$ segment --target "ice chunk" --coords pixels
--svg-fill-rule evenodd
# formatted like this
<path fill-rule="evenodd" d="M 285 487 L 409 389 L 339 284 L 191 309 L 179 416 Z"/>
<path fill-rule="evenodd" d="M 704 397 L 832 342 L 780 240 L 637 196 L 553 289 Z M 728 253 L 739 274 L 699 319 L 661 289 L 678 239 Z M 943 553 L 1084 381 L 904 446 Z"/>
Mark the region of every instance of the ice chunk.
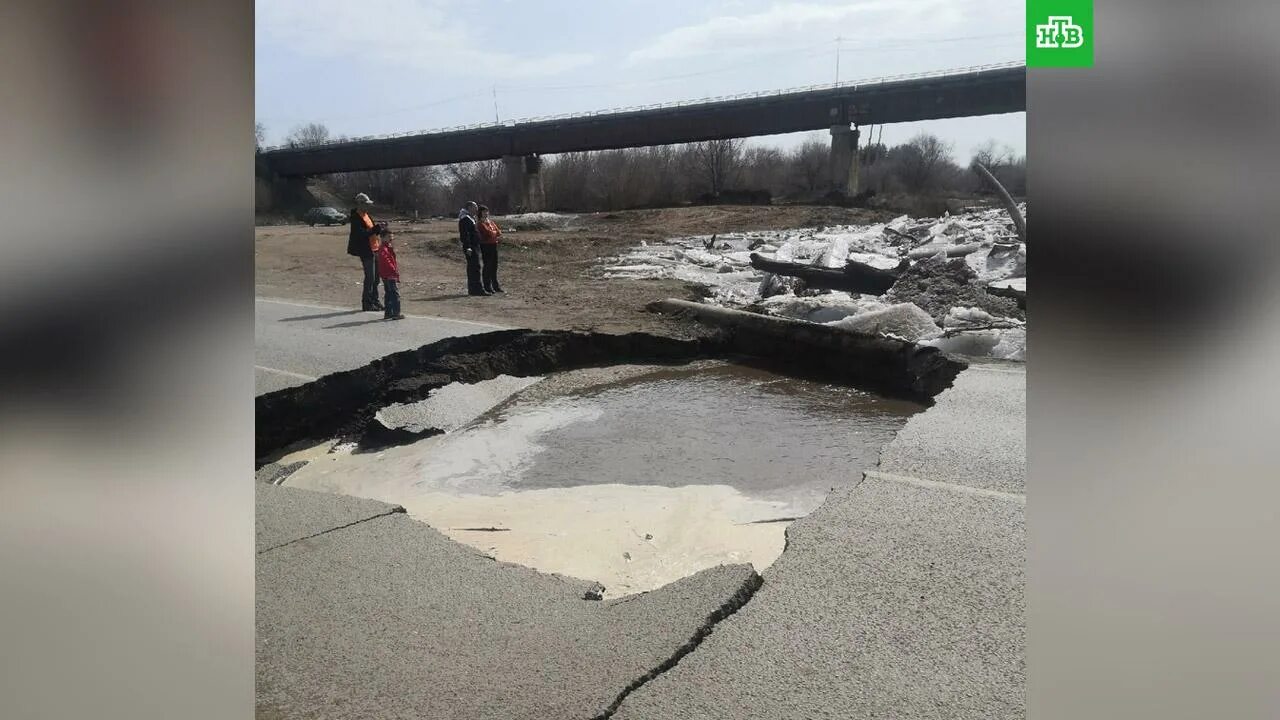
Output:
<path fill-rule="evenodd" d="M 775 254 L 775 260 L 782 262 L 792 262 L 795 260 L 797 247 L 795 242 L 791 240 L 786 240 L 777 250 Z"/>
<path fill-rule="evenodd" d="M 827 324 L 835 327 L 860 333 L 889 335 L 914 342 L 935 337 L 942 331 L 926 312 L 912 303 L 899 303 L 849 317 Z"/>
<path fill-rule="evenodd" d="M 1015 278 L 1009 278 L 989 283 L 989 287 L 1011 289 L 1025 292 L 1027 288 L 1026 277 L 1019 277 Z"/>
<path fill-rule="evenodd" d="M 680 255 L 694 264 L 711 267 L 717 266 L 721 261 L 720 256 L 702 249 L 681 250 Z"/>
<path fill-rule="evenodd" d="M 877 253 L 850 253 L 847 259 L 881 269 L 894 269 L 900 264 L 900 258 L 896 257 L 891 257 Z"/>
<path fill-rule="evenodd" d="M 768 313 L 779 316 L 819 323 L 830 323 L 844 318 L 888 306 L 868 297 L 855 296 L 842 292 L 835 292 L 827 294 L 807 297 L 798 297 L 791 294 L 780 295 L 761 301 L 760 306 Z"/>
<path fill-rule="evenodd" d="M 830 268 L 839 268 L 844 267 L 849 256 L 850 236 L 842 234 L 834 237 L 821 256 L 820 266 Z"/>
<path fill-rule="evenodd" d="M 990 324 L 996 321 L 995 317 L 985 311 L 975 307 L 953 307 L 948 312 L 943 321 L 943 326 L 948 328 Z"/>
<path fill-rule="evenodd" d="M 1026 361 L 1026 335 L 1023 327 L 1009 329 L 969 331 L 960 332 L 950 337 L 942 337 L 926 340 L 922 344 L 936 347 L 946 352 L 974 357 L 991 357 L 999 359 L 1018 361 Z"/>

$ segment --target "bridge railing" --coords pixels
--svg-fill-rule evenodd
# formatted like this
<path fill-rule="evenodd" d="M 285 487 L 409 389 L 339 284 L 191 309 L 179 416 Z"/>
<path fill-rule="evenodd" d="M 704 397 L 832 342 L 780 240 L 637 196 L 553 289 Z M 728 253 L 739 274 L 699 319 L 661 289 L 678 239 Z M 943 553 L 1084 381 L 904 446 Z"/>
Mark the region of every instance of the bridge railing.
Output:
<path fill-rule="evenodd" d="M 884 76 L 866 79 L 818 84 L 780 89 L 666 102 L 648 105 L 566 113 L 555 115 L 527 117 L 518 119 L 395 133 L 339 139 L 301 148 L 282 145 L 264 147 L 263 151 L 294 149 L 302 150 L 416 136 L 436 135 L 463 131 L 504 127 L 533 123 L 586 118 L 602 115 L 610 115 L 720 103 L 729 101 L 764 98 L 824 90 L 853 89 L 909 80 L 951 77 L 986 71 L 1024 67 L 1023 61 L 1006 62 L 940 70 Z"/>

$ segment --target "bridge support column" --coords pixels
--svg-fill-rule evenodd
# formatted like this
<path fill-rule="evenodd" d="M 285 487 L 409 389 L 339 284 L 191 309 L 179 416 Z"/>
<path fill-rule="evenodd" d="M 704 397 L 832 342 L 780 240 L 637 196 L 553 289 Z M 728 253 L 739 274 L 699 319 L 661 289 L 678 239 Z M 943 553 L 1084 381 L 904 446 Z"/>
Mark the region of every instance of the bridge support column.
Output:
<path fill-rule="evenodd" d="M 860 131 L 845 124 L 831 126 L 831 149 L 829 158 L 830 180 L 829 189 L 831 193 L 850 197 L 858 193 L 858 169 L 857 154 Z"/>
<path fill-rule="evenodd" d="M 301 217 L 315 202 L 307 186 L 307 178 L 295 176 L 289 177 L 272 176 L 268 182 L 268 207 L 278 212 L 289 212 Z"/>
<path fill-rule="evenodd" d="M 540 211 L 543 206 L 543 192 L 542 179 L 540 174 L 541 158 L 531 154 L 522 156 L 516 155 L 504 156 L 509 208 L 509 212 L 521 212 Z"/>

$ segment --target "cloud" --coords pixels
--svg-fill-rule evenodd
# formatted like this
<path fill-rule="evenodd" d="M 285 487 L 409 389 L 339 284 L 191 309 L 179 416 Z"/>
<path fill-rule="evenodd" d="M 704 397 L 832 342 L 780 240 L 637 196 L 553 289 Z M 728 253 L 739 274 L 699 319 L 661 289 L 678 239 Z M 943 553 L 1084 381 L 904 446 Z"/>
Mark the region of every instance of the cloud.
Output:
<path fill-rule="evenodd" d="M 727 51 L 749 54 L 766 45 L 788 45 L 802 49 L 807 40 L 815 48 L 840 36 L 871 41 L 884 37 L 905 38 L 940 35 L 953 30 L 963 21 L 965 12 L 959 7 L 968 3 L 945 0 L 868 0 L 860 2 L 833 5 L 810 3 L 782 3 L 760 13 L 739 16 L 719 15 L 700 23 L 679 28 L 660 35 L 649 44 L 629 54 L 625 63 L 630 66 L 648 62 L 687 58 L 711 53 L 722 54 Z"/>
<path fill-rule="evenodd" d="M 441 0 L 362 0 L 268 0 L 256 4 L 257 41 L 284 47 L 295 53 L 315 58 L 342 59 L 363 66 L 371 64 L 400 69 L 415 69 L 453 75 L 509 78 L 553 75 L 594 63 L 595 56 L 584 53 L 559 53 L 535 57 L 523 57 L 493 50 L 491 45 L 482 44 L 478 36 L 470 31 L 458 8 L 467 6 Z"/>

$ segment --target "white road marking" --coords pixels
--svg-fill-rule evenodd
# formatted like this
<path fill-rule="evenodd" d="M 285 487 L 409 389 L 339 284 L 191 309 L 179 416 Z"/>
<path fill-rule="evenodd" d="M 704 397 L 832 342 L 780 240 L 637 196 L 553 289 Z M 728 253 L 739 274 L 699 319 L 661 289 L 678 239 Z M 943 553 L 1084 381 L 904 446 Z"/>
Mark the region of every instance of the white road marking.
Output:
<path fill-rule="evenodd" d="M 340 310 L 355 311 L 355 308 L 311 304 L 272 298 L 255 297 L 255 302 L 265 302 L 306 308 L 328 310 Z M 434 316 L 410 315 L 406 313 L 406 317 L 440 321 L 470 325 L 495 329 L 510 329 L 505 326 L 479 322 Z"/>
<path fill-rule="evenodd" d="M 291 377 L 308 381 L 313 381 L 319 378 L 316 377 L 258 365 L 254 365 L 255 369 L 261 370 Z"/>
<path fill-rule="evenodd" d="M 879 471 L 865 471 L 864 475 L 869 478 L 873 478 L 914 485 L 925 488 L 938 489 L 982 496 L 1019 503 L 1025 505 L 1026 499 L 1025 495 L 1006 492 L 951 483 L 928 480 L 909 476 L 896 475 Z"/>

